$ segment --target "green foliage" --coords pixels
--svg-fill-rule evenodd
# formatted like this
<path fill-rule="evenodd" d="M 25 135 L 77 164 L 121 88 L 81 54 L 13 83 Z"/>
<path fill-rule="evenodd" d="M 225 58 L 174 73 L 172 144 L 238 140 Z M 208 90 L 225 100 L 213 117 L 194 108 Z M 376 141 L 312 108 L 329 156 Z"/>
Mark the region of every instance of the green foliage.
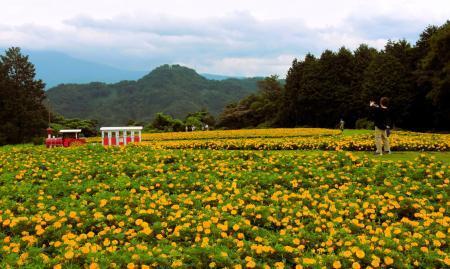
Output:
<path fill-rule="evenodd" d="M 435 119 L 438 119 L 439 123 L 446 127 L 450 126 L 450 47 L 450 21 L 448 21 L 443 26 L 439 27 L 433 35 L 428 39 L 428 50 L 421 62 L 420 70 L 423 75 L 423 79 L 431 85 L 431 89 L 427 94 L 427 98 L 429 98 L 436 107 Z"/>
<path fill-rule="evenodd" d="M 7 144 L 14 144 L 28 142 L 34 137 L 44 135 L 43 131 L 46 127 L 47 111 L 43 104 L 45 96 L 44 92 L 45 84 L 40 80 L 35 80 L 35 69 L 32 63 L 28 62 L 28 56 L 22 55 L 19 48 L 14 47 L 7 50 L 4 55 L 0 55 L 0 145 Z"/>
<path fill-rule="evenodd" d="M 243 99 L 238 103 L 233 103 L 226 106 L 219 119 L 219 126 L 230 128 L 238 128 L 275 125 L 276 123 L 277 115 L 281 101 L 283 89 L 278 76 L 274 75 L 258 81 L 258 92 L 250 95 Z"/>
<path fill-rule="evenodd" d="M 201 76 L 191 69 L 177 65 L 163 65 L 137 81 L 124 81 L 113 84 L 96 83 L 82 84 L 65 84 L 49 89 L 46 93 L 53 109 L 60 114 L 72 118 L 87 118 L 96 119 L 102 125 L 121 125 L 127 123 L 129 119 L 146 122 L 151 121 L 154 115 L 159 112 L 172 115 L 176 118 L 185 118 L 189 112 L 197 111 L 204 107 L 214 115 L 218 115 L 226 104 L 240 99 L 256 90 L 258 78 L 244 79 L 229 79 L 221 81 L 209 80 Z"/>
<path fill-rule="evenodd" d="M 366 118 L 361 118 L 363 119 L 358 119 L 355 124 L 355 128 L 358 129 L 362 129 L 373 130 L 374 128 L 374 122 L 370 121 Z"/>
<path fill-rule="evenodd" d="M 197 112 L 191 113 L 189 113 L 186 117 L 185 122 L 186 126 L 190 126 L 188 127 L 194 126 L 199 130 L 200 130 L 205 127 L 206 124 L 210 128 L 214 127 L 216 123 L 214 116 L 205 109 L 203 109 Z"/>
<path fill-rule="evenodd" d="M 84 136 L 89 137 L 97 136 L 98 134 L 98 125 L 97 121 L 93 120 L 86 120 L 74 118 L 75 119 L 67 119 L 60 115 L 54 114 L 52 114 L 51 122 L 50 126 L 55 132 L 56 133 L 60 131 L 58 130 L 65 129 L 81 129 Z"/>
<path fill-rule="evenodd" d="M 164 113 L 161 112 L 156 114 L 154 119 L 151 123 L 151 126 L 155 129 L 165 131 L 173 131 L 173 129 L 174 119 L 169 115 L 164 114 Z"/>

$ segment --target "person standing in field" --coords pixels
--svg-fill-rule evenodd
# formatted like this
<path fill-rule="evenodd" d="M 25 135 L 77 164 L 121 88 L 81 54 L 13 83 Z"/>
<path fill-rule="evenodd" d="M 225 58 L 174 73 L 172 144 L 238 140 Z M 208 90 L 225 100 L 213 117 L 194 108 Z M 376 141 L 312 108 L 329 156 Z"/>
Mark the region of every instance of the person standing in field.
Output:
<path fill-rule="evenodd" d="M 381 97 L 379 105 L 372 101 L 370 103 L 370 107 L 372 119 L 374 121 L 375 129 L 375 138 L 376 150 L 375 155 L 383 155 L 383 150 L 384 148 L 384 153 L 391 154 L 390 148 L 389 139 L 387 131 L 389 128 L 388 124 L 389 112 L 388 105 L 389 107 L 389 99 L 386 97 Z"/>
<path fill-rule="evenodd" d="M 344 130 L 344 125 L 345 123 L 343 119 L 341 118 L 340 120 L 339 127 L 341 131 L 342 134 Z"/>

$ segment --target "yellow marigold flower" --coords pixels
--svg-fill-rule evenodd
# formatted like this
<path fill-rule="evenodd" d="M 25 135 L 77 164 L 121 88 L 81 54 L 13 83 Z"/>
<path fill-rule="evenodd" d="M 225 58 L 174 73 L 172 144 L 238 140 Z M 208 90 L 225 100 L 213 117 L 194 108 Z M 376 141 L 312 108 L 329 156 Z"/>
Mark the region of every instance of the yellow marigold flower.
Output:
<path fill-rule="evenodd" d="M 450 266 L 450 257 L 446 256 L 448 257 L 443 258 L 445 259 L 443 260 L 446 265 Z"/>
<path fill-rule="evenodd" d="M 360 269 L 361 267 L 359 263 L 357 262 L 353 262 L 352 265 L 352 269 Z"/>
<path fill-rule="evenodd" d="M 341 262 L 339 261 L 334 261 L 333 264 L 333 268 L 334 268 L 338 269 L 342 267 Z"/>
<path fill-rule="evenodd" d="M 53 266 L 53 269 L 61 269 L 62 268 L 61 264 L 57 264 Z"/>
<path fill-rule="evenodd" d="M 98 264 L 94 262 L 95 263 L 91 263 L 89 266 L 89 269 L 96 269 L 100 268 Z"/>
<path fill-rule="evenodd" d="M 234 231 L 238 231 L 240 227 L 239 226 L 238 224 L 234 224 L 233 227 L 232 227 Z"/>
<path fill-rule="evenodd" d="M 436 237 L 440 238 L 441 239 L 447 238 L 446 237 L 445 233 L 444 233 L 440 231 L 439 230 L 436 234 Z"/>
<path fill-rule="evenodd" d="M 352 256 L 352 252 L 348 250 L 347 250 L 343 252 L 342 255 L 347 258 L 351 257 Z"/>
<path fill-rule="evenodd" d="M 307 264 L 308 265 L 316 264 L 314 263 L 316 262 L 315 259 L 311 258 L 303 258 L 303 263 Z"/>
<path fill-rule="evenodd" d="M 89 247 L 85 246 L 84 246 L 80 248 L 81 252 L 84 254 L 88 254 L 90 250 Z"/>
<path fill-rule="evenodd" d="M 255 268 L 256 264 L 253 260 L 251 260 L 247 262 L 246 267 L 249 268 Z"/>
<path fill-rule="evenodd" d="M 380 265 L 380 260 L 378 259 L 373 259 L 371 263 L 371 265 L 375 268 L 379 267 Z"/>
<path fill-rule="evenodd" d="M 279 269 L 283 269 L 285 267 L 283 262 L 276 262 L 275 264 L 275 268 Z"/>
<path fill-rule="evenodd" d="M 64 257 L 67 259 L 72 259 L 74 256 L 74 252 L 70 250 L 64 254 Z"/>
<path fill-rule="evenodd" d="M 294 250 L 295 249 L 290 246 L 286 246 L 285 245 L 284 250 L 290 253 L 292 253 Z"/>
<path fill-rule="evenodd" d="M 127 265 L 127 269 L 133 269 L 137 267 L 133 264 L 135 263 L 128 263 Z"/>
<path fill-rule="evenodd" d="M 183 263 L 182 262 L 181 260 L 175 260 L 172 264 L 171 266 L 174 267 L 181 267 Z"/>
<path fill-rule="evenodd" d="M 365 257 L 365 255 L 364 251 L 358 248 L 355 252 L 356 256 L 361 259 Z"/>
<path fill-rule="evenodd" d="M 384 258 L 384 263 L 387 265 L 391 265 L 394 261 L 391 257 L 387 256 Z"/>

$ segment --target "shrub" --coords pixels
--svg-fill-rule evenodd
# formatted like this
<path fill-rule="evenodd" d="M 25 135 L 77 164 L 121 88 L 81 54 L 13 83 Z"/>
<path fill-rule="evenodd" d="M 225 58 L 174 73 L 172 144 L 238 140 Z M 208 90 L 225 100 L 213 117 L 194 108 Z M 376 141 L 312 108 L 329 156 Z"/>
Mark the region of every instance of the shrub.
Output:
<path fill-rule="evenodd" d="M 368 130 L 374 129 L 374 122 L 370 121 L 366 118 L 361 118 L 356 121 L 355 126 L 356 129 L 370 129 Z"/>

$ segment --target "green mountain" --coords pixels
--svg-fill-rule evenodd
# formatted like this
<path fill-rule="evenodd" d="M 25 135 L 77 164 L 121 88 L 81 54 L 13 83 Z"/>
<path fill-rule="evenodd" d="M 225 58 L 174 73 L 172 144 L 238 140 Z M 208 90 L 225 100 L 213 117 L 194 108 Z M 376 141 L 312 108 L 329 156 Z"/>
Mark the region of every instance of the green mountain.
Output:
<path fill-rule="evenodd" d="M 131 119 L 141 121 L 150 121 L 156 112 L 163 112 L 182 119 L 187 113 L 197 111 L 204 108 L 208 109 L 213 115 L 218 115 L 226 104 L 239 100 L 245 96 L 256 91 L 258 78 L 214 80 L 209 80 L 198 74 L 195 70 L 178 65 L 164 65 L 157 68 L 137 81 L 123 81 L 113 84 L 95 82 L 87 84 L 62 84 L 46 91 L 51 110 L 69 118 L 97 119 L 101 125 L 122 125 Z"/>

